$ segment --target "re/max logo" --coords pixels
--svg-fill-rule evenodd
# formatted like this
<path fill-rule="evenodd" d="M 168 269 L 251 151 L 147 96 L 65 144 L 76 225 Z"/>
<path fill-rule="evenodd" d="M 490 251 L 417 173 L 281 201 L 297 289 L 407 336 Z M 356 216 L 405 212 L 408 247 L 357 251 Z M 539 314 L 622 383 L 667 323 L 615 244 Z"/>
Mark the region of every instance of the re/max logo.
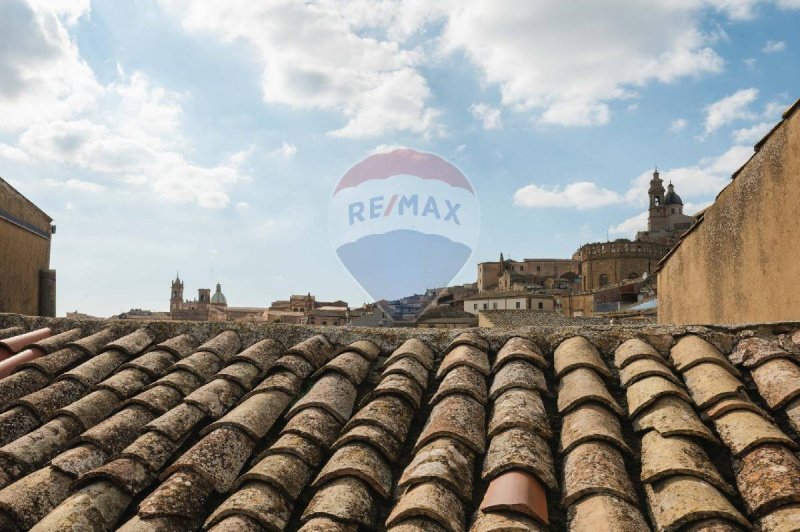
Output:
<path fill-rule="evenodd" d="M 348 207 L 349 224 L 353 225 L 356 221 L 364 222 L 367 216 L 371 219 L 390 216 L 395 211 L 400 217 L 408 214 L 412 216 L 432 217 L 446 221 L 451 221 L 460 226 L 458 211 L 462 204 L 457 203 L 453 204 L 447 199 L 442 200 L 445 205 L 441 205 L 434 196 L 428 196 L 420 212 L 421 203 L 418 195 L 414 194 L 409 196 L 394 194 L 384 206 L 384 196 L 371 197 L 367 202 L 351 202 Z M 440 207 L 444 207 L 446 211 L 443 217 Z"/>

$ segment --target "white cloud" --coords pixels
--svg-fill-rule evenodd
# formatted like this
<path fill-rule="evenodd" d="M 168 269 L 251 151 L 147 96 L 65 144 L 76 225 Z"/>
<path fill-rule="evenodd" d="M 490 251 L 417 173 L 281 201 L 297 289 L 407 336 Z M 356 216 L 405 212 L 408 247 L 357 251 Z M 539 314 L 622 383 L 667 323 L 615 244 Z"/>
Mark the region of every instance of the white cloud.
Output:
<path fill-rule="evenodd" d="M 192 202 L 205 207 L 219 208 L 228 204 L 227 188 L 247 178 L 239 169 L 240 160 L 235 158 L 215 166 L 202 166 L 192 163 L 185 154 L 191 150 L 181 128 L 184 95 L 159 86 L 142 73 L 135 72 L 127 76 L 118 64 L 116 79 L 107 84 L 101 84 L 83 59 L 66 28 L 82 16 L 88 16 L 89 2 L 75 0 L 62 3 L 36 1 L 29 5 L 18 0 L 2 3 L 0 11 L 0 33 L 0 128 L 18 135 L 16 145 L 0 145 L 0 156 L 55 167 L 72 167 L 84 172 L 89 178 L 64 182 L 65 186 L 85 191 L 100 192 L 113 186 L 147 186 L 161 199 L 180 202 Z"/>
<path fill-rule="evenodd" d="M 288 143 L 284 141 L 280 147 L 266 154 L 271 157 L 280 157 L 288 159 L 292 158 L 296 155 L 297 149 L 295 145 Z"/>
<path fill-rule="evenodd" d="M 577 182 L 562 187 L 531 184 L 517 190 L 513 197 L 513 204 L 524 207 L 555 208 L 572 208 L 580 210 L 609 206 L 634 206 L 642 208 L 646 207 L 648 202 L 647 192 L 652 175 L 652 170 L 647 170 L 631 180 L 630 185 L 624 193 L 617 192 L 590 181 Z M 691 214 L 692 209 L 700 210 L 709 197 L 715 196 L 730 180 L 732 173 L 740 168 L 753 154 L 752 147 L 735 145 L 718 156 L 704 158 L 694 165 L 660 170 L 660 177 L 667 183 L 673 183 L 677 192 L 684 200 L 686 213 Z M 629 233 L 641 222 L 641 214 L 608 229 L 612 233 L 618 234 Z"/>
<path fill-rule="evenodd" d="M 760 0 L 708 0 L 709 5 L 724 13 L 733 20 L 738 21 L 751 20 L 754 16 L 756 7 Z"/>
<path fill-rule="evenodd" d="M 470 107 L 470 111 L 474 119 L 481 121 L 484 129 L 489 130 L 502 128 L 502 121 L 500 109 L 491 106 L 485 103 L 475 103 Z"/>
<path fill-rule="evenodd" d="M 759 92 L 757 88 L 749 88 L 747 89 L 742 89 L 709 105 L 705 109 L 706 113 L 705 126 L 706 134 L 711 133 L 724 126 L 739 120 L 752 118 L 753 114 L 750 110 L 750 105 L 757 99 Z"/>
<path fill-rule="evenodd" d="M 191 2 L 183 0 L 162 0 L 162 4 L 179 16 L 185 29 L 192 32 L 209 33 L 227 41 L 244 41 L 252 47 L 263 69 L 261 80 L 263 97 L 266 102 L 282 104 L 297 108 L 341 111 L 348 121 L 344 126 L 330 133 L 336 136 L 352 138 L 376 136 L 401 131 L 429 134 L 438 132 L 438 111 L 428 106 L 431 93 L 426 81 L 416 68 L 421 59 L 419 50 L 403 48 L 397 40 L 363 35 L 358 29 L 377 22 L 364 12 L 378 3 L 364 2 L 349 7 L 333 0 L 310 3 L 284 1 L 252 2 L 245 0 L 226 2 Z M 421 23 L 415 18 L 411 25 Z"/>
<path fill-rule="evenodd" d="M 762 122 L 749 127 L 735 130 L 732 134 L 734 139 L 737 144 L 754 144 L 763 138 L 774 126 L 774 124 L 770 122 Z"/>
<path fill-rule="evenodd" d="M 669 131 L 675 133 L 682 131 L 686 128 L 688 124 L 687 120 L 682 118 L 678 118 L 673 120 L 670 125 Z"/>
<path fill-rule="evenodd" d="M 609 227 L 608 232 L 612 235 L 618 235 L 633 238 L 638 231 L 642 231 L 647 229 L 649 212 L 645 211 L 627 219 L 617 225 Z"/>
<path fill-rule="evenodd" d="M 785 51 L 786 47 L 786 43 L 784 41 L 780 41 L 768 40 L 762 49 L 762 52 L 767 53 L 776 53 Z"/>
<path fill-rule="evenodd" d="M 514 193 L 513 200 L 515 205 L 526 207 L 553 208 L 575 208 L 579 210 L 585 210 L 619 203 L 624 200 L 620 195 L 613 191 L 603 188 L 592 182 L 585 181 L 572 183 L 565 186 L 542 186 L 531 184 L 519 189 Z"/>
<path fill-rule="evenodd" d="M 447 12 L 443 41 L 445 52 L 462 52 L 481 69 L 485 82 L 499 86 L 503 104 L 515 110 L 539 112 L 539 121 L 550 124 L 586 125 L 607 123 L 610 116 L 610 103 L 633 96 L 640 87 L 652 82 L 670 82 L 683 77 L 722 71 L 723 60 L 711 47 L 715 37 L 700 32 L 699 23 L 703 3 L 696 1 L 672 2 L 667 0 L 641 3 L 581 1 L 566 4 L 555 0 L 524 2 L 479 0 L 472 2 L 453 3 Z M 726 12 L 735 13 L 731 7 Z"/>

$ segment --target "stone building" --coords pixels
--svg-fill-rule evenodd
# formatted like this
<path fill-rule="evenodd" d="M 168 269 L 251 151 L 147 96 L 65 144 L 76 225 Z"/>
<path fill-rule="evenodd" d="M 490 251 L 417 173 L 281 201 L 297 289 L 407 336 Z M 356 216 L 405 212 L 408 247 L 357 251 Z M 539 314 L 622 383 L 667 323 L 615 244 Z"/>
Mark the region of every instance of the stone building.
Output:
<path fill-rule="evenodd" d="M 524 259 L 520 261 L 504 259 L 502 252 L 499 261 L 478 263 L 477 286 L 479 292 L 494 290 L 504 290 L 513 289 L 514 284 L 518 286 L 535 283 L 537 278 L 541 280 L 548 278 L 557 278 L 567 275 L 576 276 L 579 272 L 579 264 L 573 259 Z"/>
<path fill-rule="evenodd" d="M 795 289 L 800 278 L 800 227 L 798 209 L 800 205 L 800 100 L 784 112 L 782 121 L 755 146 L 755 152 L 749 161 L 733 175 L 733 179 L 718 195 L 715 202 L 702 213 L 694 225 L 658 266 L 658 320 L 664 323 L 746 323 L 791 321 L 800 318 L 800 299 Z"/>
<path fill-rule="evenodd" d="M 227 305 L 227 299 L 221 289 L 221 284 L 217 282 L 215 291 L 212 295 L 210 288 L 198 288 L 198 297 L 193 300 L 184 300 L 184 282 L 178 277 L 173 281 L 170 302 L 170 315 L 172 320 L 203 321 L 267 321 L 265 314 L 267 309 L 263 307 L 232 307 Z"/>
<path fill-rule="evenodd" d="M 659 261 L 669 250 L 669 246 L 665 244 L 637 240 L 619 239 L 612 242 L 604 242 L 584 244 L 573 257 L 580 262 L 581 284 L 581 291 L 591 291 L 622 283 L 622 282 L 642 278 L 645 273 L 650 274 L 654 271 Z"/>
<path fill-rule="evenodd" d="M 542 294 L 530 293 L 523 290 L 513 290 L 509 291 L 502 291 L 486 292 L 464 299 L 464 311 L 477 316 L 479 312 L 486 310 L 540 310 L 551 311 L 555 309 L 555 303 L 554 296 L 547 294 Z"/>
<path fill-rule="evenodd" d="M 56 308 L 56 272 L 50 268 L 51 239 L 56 230 L 51 218 L 34 204 L 0 177 L 0 312 L 16 313 L 30 315 L 55 316 Z"/>
<path fill-rule="evenodd" d="M 665 193 L 662 180 L 656 168 L 653 174 L 648 192 L 649 200 L 648 223 L 648 230 L 637 233 L 636 240 L 654 242 L 666 245 L 670 247 L 677 242 L 681 234 L 688 230 L 694 222 L 696 218 L 683 214 L 684 205 L 680 197 L 675 191 L 674 185 L 670 182 Z"/>

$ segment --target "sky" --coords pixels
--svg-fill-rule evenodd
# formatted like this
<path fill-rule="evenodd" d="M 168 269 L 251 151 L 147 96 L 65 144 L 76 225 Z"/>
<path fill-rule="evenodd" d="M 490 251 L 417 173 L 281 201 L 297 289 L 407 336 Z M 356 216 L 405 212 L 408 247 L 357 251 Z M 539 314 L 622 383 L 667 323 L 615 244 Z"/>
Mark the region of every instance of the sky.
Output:
<path fill-rule="evenodd" d="M 646 226 L 647 184 L 655 164 L 684 200 L 687 214 L 705 208 L 752 152 L 752 147 L 800 95 L 800 0 L 537 0 L 366 0 L 94 1 L 0 0 L 0 175 L 54 218 L 51 266 L 57 270 L 58 315 L 75 310 L 104 317 L 133 308 L 167 311 L 171 281 L 179 270 L 188 298 L 220 281 L 230 306 L 263 306 L 294 293 L 312 293 L 322 300 L 344 299 L 356 307 L 370 298 L 340 263 L 327 237 L 328 203 L 337 182 L 349 168 L 371 154 L 402 146 L 436 154 L 458 167 L 473 184 L 481 206 L 481 230 L 475 250 L 453 283 L 475 282 L 476 264 L 499 256 L 568 258 L 582 243 L 628 237 Z"/>

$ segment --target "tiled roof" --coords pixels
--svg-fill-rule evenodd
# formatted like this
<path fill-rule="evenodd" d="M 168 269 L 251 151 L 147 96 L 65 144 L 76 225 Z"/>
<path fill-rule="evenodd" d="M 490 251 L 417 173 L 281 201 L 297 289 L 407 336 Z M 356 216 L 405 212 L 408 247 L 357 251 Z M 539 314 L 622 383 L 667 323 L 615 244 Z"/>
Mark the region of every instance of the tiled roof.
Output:
<path fill-rule="evenodd" d="M 583 317 L 566 317 L 561 315 L 554 311 L 534 310 L 485 310 L 479 312 L 496 327 L 507 328 L 550 326 L 563 326 L 587 324 L 601 324 L 608 323 L 609 318 Z"/>
<path fill-rule="evenodd" d="M 65 320 L 30 320 L 0 315 L 0 339 L 49 326 L 53 334 L 37 341 L 38 355 L 17 365 L 0 386 L 0 530 L 164 530 L 443 531 L 548 530 L 601 531 L 684 530 L 727 531 L 749 529 L 788 531 L 800 528 L 800 460 L 796 457 L 800 410 L 800 325 L 776 325 L 748 328 L 578 326 L 530 328 L 518 331 L 327 328 L 255 324 L 124 323 L 82 322 L 79 331 Z"/>

